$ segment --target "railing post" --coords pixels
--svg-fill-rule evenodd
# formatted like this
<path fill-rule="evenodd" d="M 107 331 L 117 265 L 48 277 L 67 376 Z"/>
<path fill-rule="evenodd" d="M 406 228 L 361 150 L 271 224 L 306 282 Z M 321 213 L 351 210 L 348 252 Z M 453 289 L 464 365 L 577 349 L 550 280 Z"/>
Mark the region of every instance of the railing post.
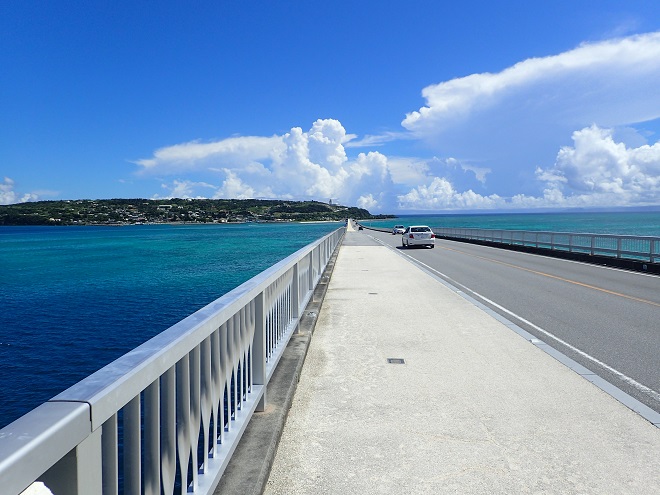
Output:
<path fill-rule="evenodd" d="M 123 423 L 124 427 L 123 435 L 124 455 L 124 492 L 128 495 L 140 495 L 141 489 L 141 431 L 140 418 L 141 414 L 140 399 L 139 394 L 127 404 L 123 409 L 124 415 L 124 419 Z"/>
<path fill-rule="evenodd" d="M 267 394 L 266 383 L 267 379 L 266 360 L 266 323 L 265 300 L 265 294 L 263 290 L 255 297 L 255 330 L 253 344 L 253 381 L 254 385 L 263 385 L 263 395 L 256 409 L 257 411 L 264 412 L 267 401 Z"/>
<path fill-rule="evenodd" d="M 292 279 L 291 296 L 291 303 L 292 319 L 299 320 L 301 312 L 300 305 L 300 301 L 301 297 L 300 293 L 299 272 L 299 262 L 294 264 L 292 269 L 293 273 Z M 295 333 L 298 333 L 300 328 L 297 323 Z"/>
<path fill-rule="evenodd" d="M 201 422 L 201 370 L 200 363 L 201 359 L 200 344 L 191 351 L 190 356 L 190 412 L 189 421 L 192 463 L 192 488 L 194 492 L 198 485 L 199 471 L 198 452 L 199 434 Z"/>
<path fill-rule="evenodd" d="M 117 453 L 118 439 L 118 428 L 117 413 L 116 413 L 102 425 L 102 451 L 103 467 L 102 465 L 103 491 L 104 495 L 118 495 L 118 457 Z"/>
<path fill-rule="evenodd" d="M 653 240 L 652 240 L 648 243 L 650 244 L 649 249 L 649 262 L 654 263 L 654 252 L 655 252 L 654 248 L 657 241 Z"/>
<path fill-rule="evenodd" d="M 622 241 L 621 237 L 618 237 L 617 240 L 617 258 L 621 258 L 621 251 Z"/>
<path fill-rule="evenodd" d="M 160 409 L 162 418 L 161 421 L 161 439 L 160 443 L 161 473 L 162 487 L 164 493 L 172 493 L 175 484 L 176 462 L 176 364 L 162 375 L 161 380 L 161 384 L 162 388 L 160 397 L 161 401 Z"/>
<path fill-rule="evenodd" d="M 101 427 L 100 427 L 67 454 L 56 464 L 39 478 L 51 490 L 54 495 L 81 495 L 102 493 Z"/>
<path fill-rule="evenodd" d="M 160 478 L 160 395 L 159 378 L 144 391 L 144 456 L 143 491 L 144 495 L 160 495 L 161 491 Z"/>
<path fill-rule="evenodd" d="M 190 408 L 191 404 L 190 385 L 190 354 L 185 354 L 176 364 L 175 374 L 176 378 L 176 443 L 179 471 L 184 484 L 187 485 L 191 445 L 190 438 Z"/>
<path fill-rule="evenodd" d="M 595 242 L 596 236 L 592 235 L 591 238 L 591 253 L 589 253 L 593 256 L 595 253 Z"/>

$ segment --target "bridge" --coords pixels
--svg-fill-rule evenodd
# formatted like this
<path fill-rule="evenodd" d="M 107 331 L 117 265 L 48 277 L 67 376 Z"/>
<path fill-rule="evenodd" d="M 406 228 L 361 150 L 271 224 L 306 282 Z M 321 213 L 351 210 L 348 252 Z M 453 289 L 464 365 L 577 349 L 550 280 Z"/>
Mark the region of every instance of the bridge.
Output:
<path fill-rule="evenodd" d="M 527 320 L 558 333 L 562 328 L 534 315 L 547 303 L 556 310 L 555 301 L 574 300 L 574 306 L 564 308 L 566 315 L 555 319 L 572 321 L 574 308 L 592 318 L 594 312 L 621 311 L 621 304 L 630 304 L 619 318 L 628 317 L 629 327 L 619 329 L 628 335 L 630 347 L 635 347 L 635 332 L 655 334 L 655 340 L 647 339 L 641 361 L 654 370 L 652 377 L 631 372 L 634 377 L 657 388 L 659 279 L 655 276 L 437 239 L 435 249 L 402 249 L 400 236 L 366 230 L 346 233 L 266 488 L 266 495 L 297 493 L 414 493 L 418 494 L 603 493 L 653 494 L 660 489 L 658 455 L 660 451 L 660 402 L 645 396 L 654 409 L 633 398 L 598 374 L 603 372 L 593 361 L 584 366 L 564 353 L 565 347 L 521 321 L 495 306 L 497 300 L 516 309 L 528 306 Z M 638 291 L 646 297 L 635 300 L 597 290 L 595 278 L 600 285 L 619 283 L 618 292 Z M 610 335 L 598 319 L 592 332 L 607 340 Z M 583 321 L 573 321 L 575 333 L 584 333 Z"/>
<path fill-rule="evenodd" d="M 458 249 L 449 241 L 438 241 L 437 250 L 398 250 L 395 235 L 354 230 L 349 223 L 340 251 L 343 229 L 302 250 L 0 431 L 0 478 L 5 493 L 18 494 L 35 480 L 42 480 L 53 493 L 261 493 L 381 493 L 405 489 L 415 493 L 584 493 L 659 493 L 660 415 L 653 395 L 633 387 L 639 399 L 601 376 L 602 372 L 579 363 L 545 334 L 530 334 L 524 323 L 497 308 L 502 306 L 434 267 L 430 254 L 448 257 Z M 457 262 L 471 272 L 518 264 L 518 260 L 492 260 L 478 252 L 445 265 L 445 271 Z M 642 331 L 657 320 L 657 290 L 642 297 L 621 298 L 648 310 L 638 324 Z M 657 364 L 656 342 L 643 336 L 636 339 L 652 347 L 646 354 Z M 652 288 L 658 289 L 658 278 L 640 274 Z M 530 270 L 545 274 L 545 267 L 530 260 Z M 648 379 L 626 377 L 644 387 Z"/>

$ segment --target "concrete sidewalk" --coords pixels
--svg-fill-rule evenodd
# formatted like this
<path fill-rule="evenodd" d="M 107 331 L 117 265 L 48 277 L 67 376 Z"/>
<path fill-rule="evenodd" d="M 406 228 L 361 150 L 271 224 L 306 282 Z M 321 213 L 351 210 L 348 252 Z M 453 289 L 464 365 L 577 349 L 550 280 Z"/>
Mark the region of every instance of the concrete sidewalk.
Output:
<path fill-rule="evenodd" d="M 506 494 L 523 493 L 568 494 L 660 494 L 660 430 L 641 417 L 388 248 L 371 241 L 364 232 L 349 231 L 339 253 L 266 488 L 266 494 Z M 404 364 L 388 363 L 388 359 L 404 359 Z"/>

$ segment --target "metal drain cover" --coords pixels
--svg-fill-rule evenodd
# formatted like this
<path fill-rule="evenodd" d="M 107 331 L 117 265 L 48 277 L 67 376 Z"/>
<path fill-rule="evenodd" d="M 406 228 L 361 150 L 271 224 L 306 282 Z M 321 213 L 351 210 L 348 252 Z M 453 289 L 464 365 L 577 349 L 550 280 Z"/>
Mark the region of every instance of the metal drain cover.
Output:
<path fill-rule="evenodd" d="M 387 362 L 390 364 L 405 364 L 405 360 L 402 358 L 387 358 Z"/>

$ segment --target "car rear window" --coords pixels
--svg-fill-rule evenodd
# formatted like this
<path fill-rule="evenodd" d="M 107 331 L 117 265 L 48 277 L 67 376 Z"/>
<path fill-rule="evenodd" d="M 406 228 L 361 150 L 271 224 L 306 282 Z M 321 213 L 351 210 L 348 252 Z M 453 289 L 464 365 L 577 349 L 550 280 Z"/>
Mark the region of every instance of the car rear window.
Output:
<path fill-rule="evenodd" d="M 411 230 L 413 232 L 431 232 L 431 229 L 428 227 L 412 227 Z"/>

